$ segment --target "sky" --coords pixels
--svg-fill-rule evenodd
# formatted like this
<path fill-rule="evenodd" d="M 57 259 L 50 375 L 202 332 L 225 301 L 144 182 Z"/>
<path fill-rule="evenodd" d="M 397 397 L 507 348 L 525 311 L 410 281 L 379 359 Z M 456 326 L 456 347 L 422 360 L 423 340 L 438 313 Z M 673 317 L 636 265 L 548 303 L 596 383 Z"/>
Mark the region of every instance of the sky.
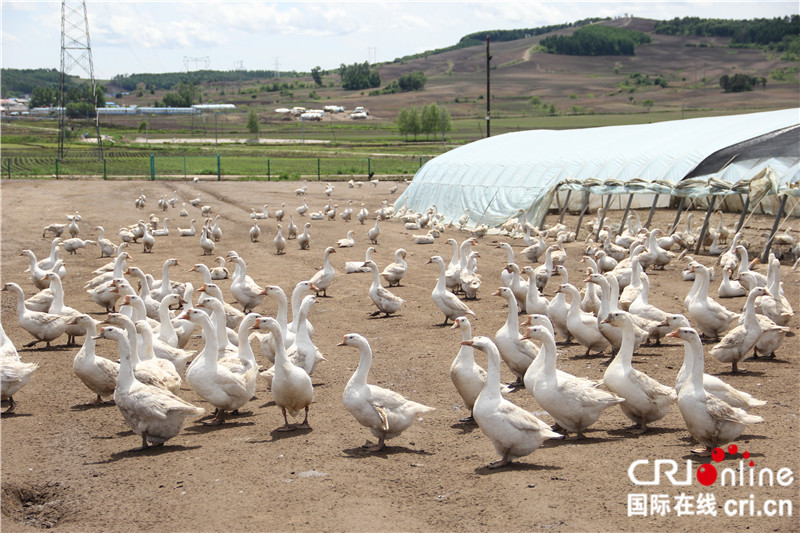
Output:
<path fill-rule="evenodd" d="M 122 2 L 85 0 L 95 79 L 107 80 L 118 74 L 179 72 L 207 68 L 215 70 L 293 70 L 307 72 L 318 65 L 324 70 L 337 68 L 341 64 L 390 61 L 403 56 L 455 44 L 463 35 L 484 30 L 528 28 L 571 22 L 591 17 L 622 17 L 626 15 L 663 20 L 687 16 L 734 19 L 770 18 L 800 13 L 800 3 L 770 1 L 576 2 L 531 1 L 495 2 L 327 2 L 237 2 L 224 0 L 183 2 L 127 0 Z M 61 55 L 61 1 L 0 0 L 2 39 L 1 61 L 4 68 L 59 68 Z M 68 73 L 88 78 L 85 70 L 75 65 Z M 68 0 L 67 5 L 80 6 L 80 1 Z"/>

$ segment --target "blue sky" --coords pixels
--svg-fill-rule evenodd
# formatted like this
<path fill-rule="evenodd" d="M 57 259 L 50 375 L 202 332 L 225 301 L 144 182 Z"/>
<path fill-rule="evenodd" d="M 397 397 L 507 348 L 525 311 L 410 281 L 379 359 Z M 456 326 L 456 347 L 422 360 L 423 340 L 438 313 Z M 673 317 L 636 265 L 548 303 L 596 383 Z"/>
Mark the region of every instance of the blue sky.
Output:
<path fill-rule="evenodd" d="M 188 2 L 144 1 L 86 1 L 96 79 L 108 79 L 118 74 L 176 72 L 191 69 L 207 67 L 216 70 L 248 69 L 281 70 L 308 71 L 318 65 L 325 69 L 367 60 L 390 61 L 400 56 L 455 44 L 461 36 L 481 30 L 535 27 L 596 17 L 632 15 L 663 20 L 686 16 L 740 19 L 783 16 L 800 13 L 799 2 L 746 1 L 604 2 L 274 2 L 192 1 Z M 2 1 L 2 66 L 8 68 L 60 68 L 61 1 Z"/>

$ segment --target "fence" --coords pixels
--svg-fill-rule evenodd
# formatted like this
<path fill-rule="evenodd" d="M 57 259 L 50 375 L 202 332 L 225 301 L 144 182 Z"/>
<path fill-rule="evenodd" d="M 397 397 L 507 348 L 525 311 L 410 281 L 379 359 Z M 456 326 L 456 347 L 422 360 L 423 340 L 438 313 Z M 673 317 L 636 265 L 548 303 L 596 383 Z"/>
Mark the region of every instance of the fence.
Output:
<path fill-rule="evenodd" d="M 148 156 L 133 152 L 119 152 L 100 160 L 89 157 L 79 157 L 63 159 L 27 156 L 12 156 L 3 159 L 2 172 L 3 178 L 69 178 L 74 177 L 112 179 L 177 179 L 195 177 L 217 179 L 264 179 L 268 180 L 310 178 L 334 180 L 376 175 L 412 176 L 430 157 L 387 155 L 363 157 L 271 157 L 211 155 L 172 156 L 152 154 Z"/>

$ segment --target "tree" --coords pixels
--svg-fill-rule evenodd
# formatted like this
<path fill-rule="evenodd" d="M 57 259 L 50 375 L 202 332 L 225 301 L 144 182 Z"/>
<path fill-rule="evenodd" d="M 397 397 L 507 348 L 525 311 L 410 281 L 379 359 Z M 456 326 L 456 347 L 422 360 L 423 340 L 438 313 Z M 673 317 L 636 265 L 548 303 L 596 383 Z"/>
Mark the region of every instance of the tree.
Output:
<path fill-rule="evenodd" d="M 53 87 L 40 86 L 34 88 L 32 94 L 30 101 L 30 107 L 50 107 L 55 106 L 58 100 L 57 92 Z"/>
<path fill-rule="evenodd" d="M 409 108 L 403 108 L 400 112 L 397 119 L 398 129 L 401 134 L 404 134 L 407 140 L 409 134 L 413 134 L 415 140 L 421 129 L 419 112 L 414 106 Z"/>
<path fill-rule="evenodd" d="M 654 104 L 654 101 L 651 99 L 645 99 L 642 103 L 643 106 L 649 114 L 650 110 Z"/>
<path fill-rule="evenodd" d="M 194 84 L 181 81 L 173 88 L 177 91 L 174 93 L 167 93 L 163 98 L 164 105 L 168 107 L 191 107 L 195 102 L 198 90 Z"/>
<path fill-rule="evenodd" d="M 250 110 L 247 121 L 247 128 L 249 132 L 257 136 L 260 130 L 260 129 L 257 115 L 254 110 Z"/>
<path fill-rule="evenodd" d="M 342 86 L 345 90 L 360 90 L 379 87 L 381 83 L 377 70 L 372 70 L 368 62 L 360 64 L 356 63 L 349 65 L 341 64 L 339 70 Z"/>
<path fill-rule="evenodd" d="M 418 71 L 403 75 L 396 81 L 401 92 L 418 91 L 422 91 L 428 78 L 426 76 L 423 71 Z"/>
<path fill-rule="evenodd" d="M 322 75 L 322 71 L 321 67 L 317 66 L 311 70 L 311 75 L 317 87 L 321 87 L 323 86 Z"/>

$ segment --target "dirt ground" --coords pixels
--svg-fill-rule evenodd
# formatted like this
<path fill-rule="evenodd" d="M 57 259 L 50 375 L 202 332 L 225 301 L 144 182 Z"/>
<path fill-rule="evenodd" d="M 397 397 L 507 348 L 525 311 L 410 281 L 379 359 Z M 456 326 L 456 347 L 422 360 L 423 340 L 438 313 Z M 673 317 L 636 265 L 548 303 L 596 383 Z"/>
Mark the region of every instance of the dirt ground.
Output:
<path fill-rule="evenodd" d="M 400 221 L 385 221 L 374 258 L 382 269 L 400 246 L 408 250 L 409 272 L 401 287 L 392 290 L 407 301 L 399 316 L 372 320 L 368 274 L 344 275 L 344 261 L 363 259 L 369 226 L 340 220 L 313 222 L 311 248 L 302 252 L 293 240 L 282 257 L 273 253 L 274 219 L 259 221 L 263 234 L 259 243 L 249 242 L 250 208 L 297 208 L 296 183 L 37 181 L 2 181 L 2 282 L 18 282 L 29 296 L 34 291 L 21 250 L 31 248 L 40 259 L 48 255 L 51 239 L 40 237 L 43 227 L 79 210 L 81 237 L 96 238 L 98 224 L 118 243 L 117 229 L 153 214 L 169 218 L 170 236 L 159 238 L 151 255 L 132 245 L 132 263 L 159 278 L 164 259 L 178 257 L 181 266 L 171 269 L 171 278 L 201 284 L 201 275 L 188 271 L 197 261 L 212 265 L 213 256 L 202 256 L 197 238 L 179 238 L 177 228 L 189 226 L 177 207 L 161 213 L 155 205 L 161 194 L 187 201 L 198 195 L 220 217 L 224 234 L 214 256 L 236 250 L 247 262 L 248 272 L 260 285 L 277 284 L 289 293 L 298 281 L 310 278 L 321 265 L 324 248 L 354 229 L 357 244 L 332 256 L 337 275 L 327 295 L 311 310 L 315 343 L 327 358 L 314 373 L 315 401 L 310 411 L 311 430 L 277 432 L 284 421 L 263 381 L 243 414 L 214 429 L 193 421 L 163 447 L 132 453 L 140 443 L 114 405 L 85 406 L 94 395 L 71 372 L 77 347 L 65 347 L 63 337 L 51 350 L 21 347 L 31 339 L 17 324 L 13 296 L 2 292 L 2 324 L 25 360 L 40 363 L 31 383 L 14 397 L 19 403 L 16 414 L 2 418 L 2 529 L 9 532 L 52 528 L 62 531 L 522 531 L 532 530 L 597 531 L 695 529 L 706 531 L 754 530 L 797 531 L 796 509 L 782 507 L 784 516 L 767 517 L 762 505 L 770 499 L 800 504 L 795 476 L 800 468 L 798 406 L 798 317 L 775 360 L 746 360 L 744 375 L 730 375 L 730 366 L 707 357 L 705 370 L 769 403 L 755 411 L 765 419 L 735 441 L 740 454 L 721 463 L 720 468 L 740 469 L 743 452 L 748 451 L 755 470 L 789 468 L 793 475 L 788 486 L 749 486 L 702 486 L 693 478 L 699 462 L 689 451 L 694 446 L 676 405 L 643 436 L 628 433 L 629 421 L 618 408 L 607 409 L 583 440 L 549 441 L 531 455 L 500 471 L 485 468 L 498 457 L 479 427 L 458 422 L 468 414 L 447 375 L 462 333 L 439 326 L 443 317 L 429 296 L 438 274 L 427 258 L 437 254 L 450 258 L 446 237 L 467 238 L 452 227 L 434 245 L 415 245 Z M 371 435 L 342 407 L 342 390 L 359 362 L 356 349 L 335 346 L 347 332 L 362 333 L 376 352 L 369 381 L 436 408 L 377 454 L 360 447 Z M 507 254 L 494 246 L 499 237 L 485 236 L 478 246 L 483 284 L 477 301 L 468 303 L 477 315 L 472 321 L 474 334 L 493 337 L 506 319 L 507 309 L 494 293 Z M 108 262 L 91 246 L 66 259 L 66 304 L 102 319 L 105 314 L 82 289 L 94 269 Z M 683 345 L 669 338 L 664 346 L 640 348 L 633 365 L 663 383 L 673 385 L 683 357 Z M 690 284 L 681 279 L 682 264 L 672 264 L 651 274 L 651 304 L 678 313 Z M 559 367 L 574 374 L 600 380 L 609 357 L 582 357 L 583 347 L 559 344 Z M 662 476 L 659 486 L 635 486 L 627 473 L 633 460 L 650 460 L 635 470 L 639 480 L 651 480 L 656 459 L 677 461 L 679 481 L 686 477 L 686 460 L 692 460 L 690 486 L 673 486 Z M 375 210 L 389 195 L 390 183 L 351 189 L 337 183 L 332 197 L 341 212 L 348 198 Z M 628 516 L 630 494 L 669 498 L 670 509 L 662 515 Z M 679 515 L 675 497 L 713 495 L 715 515 Z M 759 250 L 772 217 L 753 216 L 745 232 L 753 251 Z M 783 264 L 782 273 L 786 297 L 800 310 L 800 273 Z M 582 287 L 581 242 L 567 246 L 570 281 Z M 524 388 L 508 398 L 552 423 Z M 313 212 L 325 205 L 324 183 L 309 182 L 308 202 Z M 206 409 L 210 407 L 184 383 L 180 396 Z M 101 339 L 97 352 L 116 360 L 116 345 Z M 667 228 L 675 213 L 660 209 L 654 224 Z M 256 311 L 275 316 L 276 303 L 268 298 Z M 143 191 L 148 197 L 145 210 L 136 210 L 133 200 Z M 718 300 L 739 312 L 745 298 Z M 230 302 L 229 280 L 219 282 Z M 726 222 L 733 227 L 739 215 L 726 214 Z M 716 258 L 701 255 L 698 260 L 711 266 Z M 188 346 L 199 350 L 203 341 L 195 337 Z M 199 209 L 186 205 L 193 217 L 201 220 Z M 551 281 L 545 292 L 551 298 L 557 284 Z M 511 373 L 503 366 L 502 379 L 512 381 Z M 715 297 L 719 279 L 712 282 L 711 295 Z M 258 362 L 268 365 L 255 345 Z M 475 359 L 485 366 L 485 356 L 478 352 Z M 519 252 L 522 240 L 511 243 Z"/>

